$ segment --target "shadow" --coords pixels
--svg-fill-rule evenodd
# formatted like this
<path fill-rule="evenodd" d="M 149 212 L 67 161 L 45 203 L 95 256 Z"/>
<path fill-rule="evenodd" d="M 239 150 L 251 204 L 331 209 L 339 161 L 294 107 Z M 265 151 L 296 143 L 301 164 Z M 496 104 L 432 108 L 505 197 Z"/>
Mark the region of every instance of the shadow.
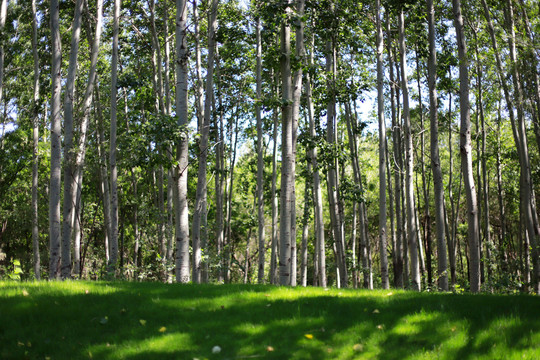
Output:
<path fill-rule="evenodd" d="M 532 296 L 425 294 L 396 291 L 390 297 L 387 291 L 329 290 L 247 285 L 193 285 L 142 283 L 104 283 L 72 282 L 62 291 L 47 289 L 47 284 L 0 285 L 0 359 L 86 359 L 246 359 L 253 358 L 276 359 L 404 359 L 430 358 L 469 359 L 481 357 L 540 356 L 540 298 Z M 220 347 L 220 353 L 211 352 L 216 345 Z M 21 294 L 23 288 L 29 293 L 25 296 Z"/>

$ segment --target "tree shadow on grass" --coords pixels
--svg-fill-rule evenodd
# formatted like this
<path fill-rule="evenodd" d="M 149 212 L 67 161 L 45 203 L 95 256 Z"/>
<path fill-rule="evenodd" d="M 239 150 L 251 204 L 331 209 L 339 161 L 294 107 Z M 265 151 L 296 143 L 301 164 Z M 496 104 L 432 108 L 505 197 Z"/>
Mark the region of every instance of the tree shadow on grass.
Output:
<path fill-rule="evenodd" d="M 493 341 L 508 354 L 540 354 L 533 341 L 540 336 L 540 298 L 528 296 L 503 296 L 397 293 L 390 296 L 377 292 L 340 291 L 318 292 L 316 297 L 308 291 L 299 296 L 294 293 L 303 290 L 268 286 L 167 285 L 123 283 L 110 283 L 111 293 L 85 292 L 59 296 L 43 294 L 0 298 L 0 317 L 7 320 L 0 323 L 0 358 L 46 358 L 145 359 L 229 359 L 252 358 L 283 359 L 337 359 L 378 358 L 382 359 L 429 358 L 476 358 L 493 354 Z M 211 353 L 214 346 L 220 346 L 220 353 Z"/>

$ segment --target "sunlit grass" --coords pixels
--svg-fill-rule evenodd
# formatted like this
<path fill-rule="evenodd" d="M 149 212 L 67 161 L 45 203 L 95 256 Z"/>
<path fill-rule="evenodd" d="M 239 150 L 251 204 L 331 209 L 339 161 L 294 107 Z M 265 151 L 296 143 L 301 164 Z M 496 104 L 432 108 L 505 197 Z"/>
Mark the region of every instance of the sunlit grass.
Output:
<path fill-rule="evenodd" d="M 247 285 L 189 285 L 146 283 L 65 281 L 35 283 L 0 282 L 0 359 L 236 359 L 247 358 L 294 359 L 540 359 L 540 297 L 527 296 L 414 293 L 396 290 L 376 291 L 278 287 Z M 219 347 L 219 352 L 213 352 L 213 347 Z"/>

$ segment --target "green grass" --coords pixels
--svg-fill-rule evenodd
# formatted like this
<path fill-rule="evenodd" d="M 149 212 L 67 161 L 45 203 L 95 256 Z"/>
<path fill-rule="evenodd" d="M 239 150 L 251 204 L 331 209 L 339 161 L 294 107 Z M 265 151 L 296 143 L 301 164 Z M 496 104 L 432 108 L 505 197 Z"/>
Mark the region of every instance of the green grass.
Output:
<path fill-rule="evenodd" d="M 327 290 L 316 288 L 291 288 L 248 285 L 181 285 L 175 284 L 73 281 L 69 282 L 0 282 L 0 359 L 259 359 L 540 359 L 540 298 L 536 296 L 514 295 L 487 295 L 418 293 L 399 291 Z M 220 346 L 221 352 L 212 354 L 213 346 Z"/>

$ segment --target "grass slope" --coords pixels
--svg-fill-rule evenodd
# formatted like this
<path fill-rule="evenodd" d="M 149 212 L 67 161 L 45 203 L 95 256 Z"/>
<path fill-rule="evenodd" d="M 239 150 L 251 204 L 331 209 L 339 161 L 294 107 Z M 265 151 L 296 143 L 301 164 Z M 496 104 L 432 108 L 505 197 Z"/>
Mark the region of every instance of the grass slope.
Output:
<path fill-rule="evenodd" d="M 400 291 L 326 290 L 318 288 L 291 288 L 249 285 L 191 285 L 115 282 L 111 283 L 74 281 L 32 283 L 0 282 L 0 359 L 249 359 L 253 358 L 276 359 L 540 359 L 540 298 L 535 296 L 467 295 L 416 293 Z M 219 353 L 211 352 L 216 345 L 222 349 Z"/>

